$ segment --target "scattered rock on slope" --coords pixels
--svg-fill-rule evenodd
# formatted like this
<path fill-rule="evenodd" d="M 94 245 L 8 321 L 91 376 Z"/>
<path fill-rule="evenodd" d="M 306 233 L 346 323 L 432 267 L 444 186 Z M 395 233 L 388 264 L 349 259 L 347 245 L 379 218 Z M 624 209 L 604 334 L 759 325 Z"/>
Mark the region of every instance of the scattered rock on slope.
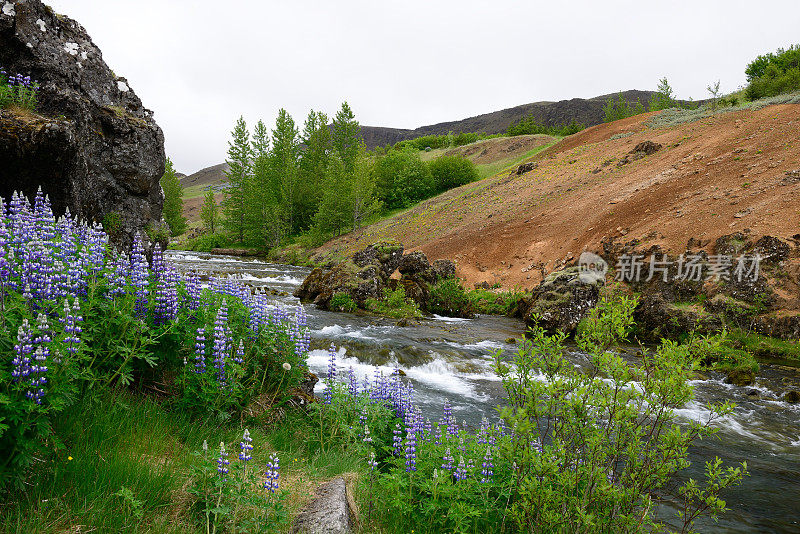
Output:
<path fill-rule="evenodd" d="M 85 220 L 101 222 L 110 214 L 118 214 L 120 222 L 111 238 L 119 245 L 129 247 L 137 230 L 160 226 L 163 199 L 159 182 L 164 170 L 165 158 L 163 133 L 124 78 L 117 77 L 104 62 L 100 51 L 80 24 L 55 12 L 38 0 L 12 2 L 0 0 L 0 64 L 7 72 L 28 75 L 40 84 L 36 114 L 9 109 L 0 111 L 0 195 L 8 200 L 15 189 L 32 198 L 40 185 L 49 196 L 56 214 L 61 214 L 67 209 Z"/>

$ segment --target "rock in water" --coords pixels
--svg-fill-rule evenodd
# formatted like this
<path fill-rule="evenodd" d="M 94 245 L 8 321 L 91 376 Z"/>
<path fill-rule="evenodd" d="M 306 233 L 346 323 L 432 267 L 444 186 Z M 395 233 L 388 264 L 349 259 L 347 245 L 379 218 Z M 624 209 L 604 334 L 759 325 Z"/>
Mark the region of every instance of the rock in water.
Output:
<path fill-rule="evenodd" d="M 0 110 L 0 196 L 8 200 L 15 189 L 32 198 L 40 185 L 48 195 L 58 216 L 68 208 L 74 215 L 91 222 L 107 221 L 114 243 L 129 248 L 135 233 L 148 227 L 160 228 L 163 196 L 159 183 L 165 164 L 164 141 L 162 131 L 124 78 L 117 77 L 102 59 L 102 54 L 81 25 L 67 17 L 58 14 L 38 0 L 16 1 L 0 0 L 0 66 L 10 74 L 21 73 L 39 82 L 38 105 L 34 113 L 13 109 Z"/>

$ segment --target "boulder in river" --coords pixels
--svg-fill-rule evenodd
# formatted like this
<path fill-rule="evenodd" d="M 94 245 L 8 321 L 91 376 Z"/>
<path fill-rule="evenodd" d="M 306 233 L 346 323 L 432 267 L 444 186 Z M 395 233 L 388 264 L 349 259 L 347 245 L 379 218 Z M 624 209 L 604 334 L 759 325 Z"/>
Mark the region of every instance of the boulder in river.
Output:
<path fill-rule="evenodd" d="M 601 278 L 588 283 L 580 276 L 581 270 L 579 266 L 573 266 L 549 274 L 532 292 L 521 304 L 522 317 L 529 326 L 538 325 L 550 333 L 561 331 L 570 334 L 574 332 L 580 321 L 599 301 L 600 289 L 604 282 Z"/>
<path fill-rule="evenodd" d="M 369 246 L 345 260 L 312 270 L 294 294 L 299 298 L 306 301 L 312 301 L 320 308 L 329 309 L 329 304 L 334 295 L 342 293 L 347 294 L 359 308 L 365 308 L 368 299 L 382 300 L 386 289 L 404 288 L 406 296 L 416 302 L 422 310 L 427 310 L 430 298 L 430 287 L 441 279 L 455 276 L 455 264 L 449 260 L 437 260 L 431 264 L 424 253 L 416 251 L 403 255 L 403 244 L 388 242 L 379 242 Z M 395 271 L 400 271 L 400 280 L 390 278 Z"/>
<path fill-rule="evenodd" d="M 103 60 L 102 53 L 79 23 L 55 12 L 39 0 L 11 1 L 0 0 L 0 66 L 8 73 L 29 76 L 40 85 L 37 95 L 38 104 L 33 112 L 14 108 L 0 110 L 0 196 L 8 200 L 16 189 L 32 199 L 40 186 L 49 197 L 57 217 L 69 209 L 73 215 L 90 222 L 114 221 L 111 241 L 125 248 L 129 248 L 136 233 L 149 229 L 153 235 L 161 229 L 163 196 L 159 182 L 165 167 L 164 138 L 150 111 L 145 108 L 125 78 L 117 76 Z"/>

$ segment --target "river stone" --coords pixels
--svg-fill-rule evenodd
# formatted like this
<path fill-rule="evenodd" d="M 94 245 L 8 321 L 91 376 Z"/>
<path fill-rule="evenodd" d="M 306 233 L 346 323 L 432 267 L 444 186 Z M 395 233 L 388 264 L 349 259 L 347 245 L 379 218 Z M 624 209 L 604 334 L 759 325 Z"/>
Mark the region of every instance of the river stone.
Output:
<path fill-rule="evenodd" d="M 791 390 L 784 393 L 783 400 L 788 403 L 795 404 L 800 403 L 800 392 L 795 390 Z"/>
<path fill-rule="evenodd" d="M 0 10 L 0 65 L 9 73 L 29 76 L 40 84 L 36 111 L 32 113 L 12 109 L 0 110 L 0 196 L 8 200 L 15 189 L 32 199 L 40 186 L 50 198 L 54 213 L 59 217 L 68 209 L 74 216 L 89 222 L 103 222 L 109 215 L 120 222 L 110 233 L 112 242 L 127 250 L 137 232 L 161 229 L 163 196 L 159 181 L 165 171 L 164 135 L 125 78 L 116 75 L 103 60 L 101 51 L 79 23 L 55 12 L 38 0 L 10 2 L 0 0 L 6 7 Z"/>
<path fill-rule="evenodd" d="M 551 273 L 533 290 L 530 296 L 521 303 L 522 317 L 529 326 L 538 326 L 552 334 L 560 331 L 570 334 L 574 332 L 579 322 L 597 303 L 599 299 L 599 288 L 604 283 L 601 279 L 590 283 L 584 282 L 579 276 L 581 272 L 579 267 L 575 266 Z"/>
<path fill-rule="evenodd" d="M 351 532 L 350 510 L 347 497 L 347 490 L 344 478 L 338 477 L 318 487 L 315 497 L 297 516 L 292 532 L 307 534 L 330 534 Z"/>

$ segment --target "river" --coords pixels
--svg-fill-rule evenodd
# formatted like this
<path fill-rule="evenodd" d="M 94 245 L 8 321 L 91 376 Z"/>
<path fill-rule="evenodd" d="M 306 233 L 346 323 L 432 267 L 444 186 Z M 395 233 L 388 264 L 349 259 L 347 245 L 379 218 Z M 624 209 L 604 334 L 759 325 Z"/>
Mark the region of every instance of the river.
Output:
<path fill-rule="evenodd" d="M 522 337 L 526 326 L 521 321 L 502 317 L 482 316 L 467 320 L 437 316 L 406 327 L 397 327 L 396 321 L 367 315 L 322 311 L 309 304 L 305 306 L 313 347 L 308 358 L 308 367 L 321 376 L 327 371 L 328 345 L 335 344 L 339 352 L 338 364 L 345 368 L 352 367 L 359 378 L 372 377 L 376 364 L 387 374 L 399 367 L 414 384 L 416 401 L 425 415 L 438 421 L 445 401 L 449 401 L 457 418 L 475 426 L 483 417 L 496 418 L 495 406 L 502 402 L 503 392 L 502 384 L 492 370 L 493 355 L 498 350 L 516 350 L 515 339 Z M 755 532 L 800 533 L 800 404 L 791 405 L 778 399 L 785 382 L 798 382 L 798 371 L 778 365 L 763 365 L 756 384 L 749 387 L 738 387 L 725 383 L 720 376 L 694 381 L 695 399 L 676 413 L 679 418 L 702 420 L 711 404 L 727 400 L 736 402 L 735 412 L 719 422 L 718 435 L 695 443 L 690 451 L 691 466 L 687 475 L 702 479 L 703 463 L 718 455 L 727 465 L 747 461 L 750 475 L 741 486 L 723 495 L 730 510 L 716 523 L 697 524 L 701 531 L 734 533 Z M 258 259 L 169 250 L 167 256 L 182 271 L 195 271 L 221 277 L 232 277 L 254 287 L 270 290 L 277 304 L 296 306 L 300 303 L 292 294 L 309 272 L 307 268 L 266 263 Z M 576 351 L 569 354 L 570 359 L 579 364 L 583 355 Z"/>

